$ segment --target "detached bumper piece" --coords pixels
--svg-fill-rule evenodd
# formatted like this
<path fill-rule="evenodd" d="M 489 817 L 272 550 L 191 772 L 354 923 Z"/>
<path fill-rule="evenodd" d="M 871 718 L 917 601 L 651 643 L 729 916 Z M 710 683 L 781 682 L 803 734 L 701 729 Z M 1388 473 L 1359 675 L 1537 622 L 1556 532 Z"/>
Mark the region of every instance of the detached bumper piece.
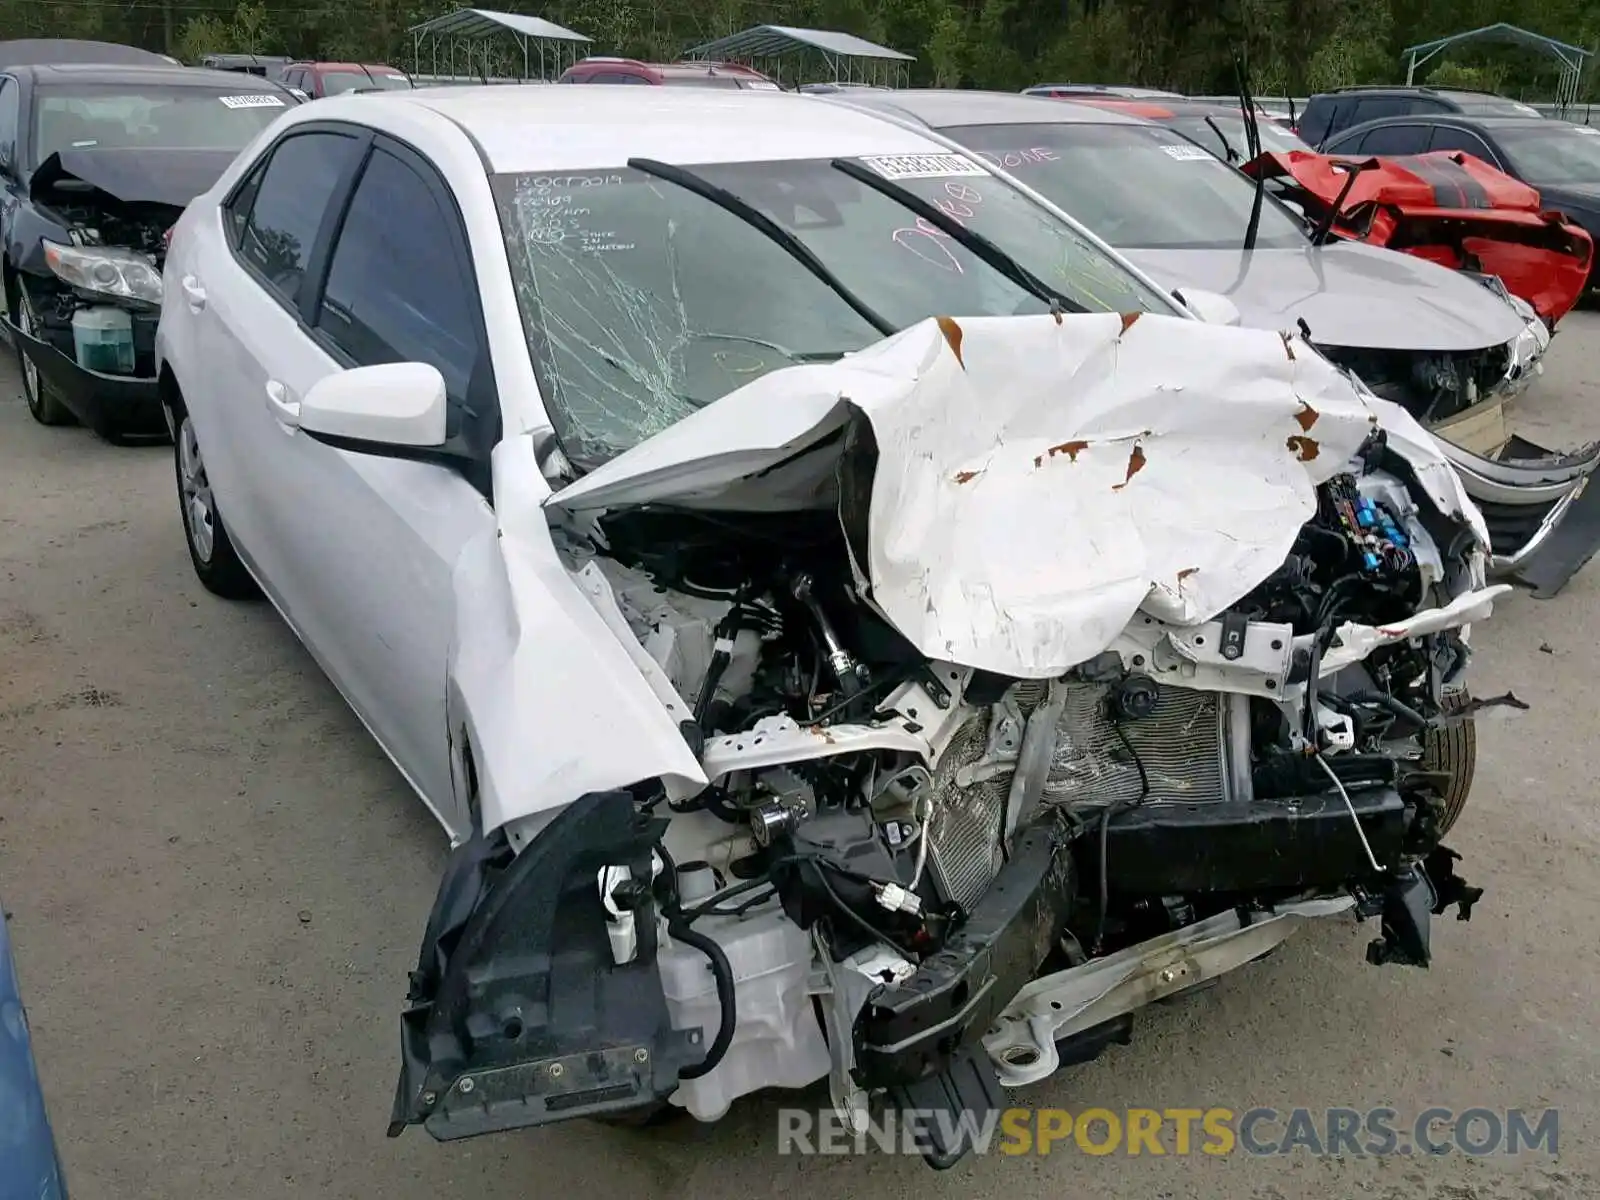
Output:
<path fill-rule="evenodd" d="M 1430 931 L 1431 917 L 1441 915 L 1450 907 L 1457 907 L 1457 920 L 1470 920 L 1472 906 L 1484 895 L 1482 888 L 1470 887 L 1455 874 L 1454 865 L 1460 855 L 1440 845 L 1421 863 L 1398 872 L 1381 895 L 1368 898 L 1357 910 L 1360 917 L 1378 915 L 1381 919 L 1381 936 L 1368 944 L 1366 959 L 1372 965 L 1406 965 L 1427 968 L 1431 961 Z"/>
<path fill-rule="evenodd" d="M 1532 588 L 1537 599 L 1553 598 L 1600 549 L 1600 489 L 1591 484 L 1600 460 L 1600 444 L 1591 445 L 1569 454 L 1560 454 L 1514 436 L 1496 459 L 1483 458 L 1445 442 L 1440 443 L 1483 515 L 1491 537 L 1491 575 L 1501 579 L 1515 579 Z"/>
<path fill-rule="evenodd" d="M 890 1103 L 918 1120 L 924 1158 L 939 1170 L 952 1166 L 969 1152 L 986 1113 L 1001 1105 L 998 1077 L 979 1041 L 1009 1000 L 1032 979 L 1051 951 L 1070 909 L 1073 883 L 1069 854 L 1052 824 L 1042 824 L 1019 833 L 1011 857 L 973 909 L 961 931 L 905 981 L 878 990 L 869 999 L 856 1027 L 858 1077 L 864 1087 L 886 1087 Z"/>
<path fill-rule="evenodd" d="M 115 375 L 89 370 L 48 341 L 25 333 L 4 317 L 0 318 L 5 323 L 7 334 L 38 370 L 41 381 L 49 387 L 78 419 L 95 430 L 114 429 L 118 432 L 160 434 L 167 432 L 161 408 L 157 378 Z"/>
<path fill-rule="evenodd" d="M 402 1019 L 402 1066 L 388 1136 L 420 1122 L 437 1140 L 450 1140 L 581 1117 L 622 1114 L 662 1101 L 678 1087 L 679 1071 L 703 1059 L 702 1032 L 673 1030 L 657 966 L 654 913 L 637 910 L 638 948 L 632 961 L 616 964 L 597 881 L 604 867 L 628 867 L 634 879 L 651 879 L 653 849 L 666 822 L 637 816 L 631 796 L 617 792 L 587 795 L 562 812 L 519 857 L 502 843 L 475 839 L 458 849 L 442 881 Z"/>

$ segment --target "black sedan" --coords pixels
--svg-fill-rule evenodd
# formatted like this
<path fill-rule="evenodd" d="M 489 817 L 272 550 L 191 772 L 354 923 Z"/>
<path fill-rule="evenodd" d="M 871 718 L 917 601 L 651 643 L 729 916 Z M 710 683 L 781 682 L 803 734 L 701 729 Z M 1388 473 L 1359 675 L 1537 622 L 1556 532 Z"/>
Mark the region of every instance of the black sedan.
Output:
<path fill-rule="evenodd" d="M 1544 207 L 1560 212 L 1585 229 L 1600 246 L 1600 130 L 1559 120 L 1459 114 L 1415 114 L 1369 121 L 1334 136 L 1323 147 L 1323 153 L 1351 157 L 1414 155 L 1434 151 L 1466 152 L 1539 190 Z M 1455 189 L 1440 202 L 1476 208 L 1473 195 L 1457 195 Z M 1600 280 L 1591 264 L 1588 288 L 1592 290 Z"/>
<path fill-rule="evenodd" d="M 47 53 L 29 48 L 23 61 L 6 58 L 6 46 L 50 47 L 50 43 L 0 43 L 0 266 L 3 270 L 4 317 L 19 357 L 28 407 L 35 419 L 49 426 L 81 420 L 109 440 L 165 432 L 154 375 L 153 342 L 161 305 L 165 236 L 189 201 L 210 187 L 240 150 L 297 100 L 283 86 L 252 76 L 178 67 L 154 55 L 137 62 L 38 61 Z"/>

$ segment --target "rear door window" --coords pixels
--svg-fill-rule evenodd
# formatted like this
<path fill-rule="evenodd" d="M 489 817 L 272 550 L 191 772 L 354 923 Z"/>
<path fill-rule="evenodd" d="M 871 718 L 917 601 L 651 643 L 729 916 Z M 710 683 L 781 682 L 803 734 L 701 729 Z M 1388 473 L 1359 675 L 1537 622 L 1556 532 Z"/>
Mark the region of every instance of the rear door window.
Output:
<path fill-rule="evenodd" d="M 1370 130 L 1361 139 L 1360 153 L 1366 155 L 1382 155 L 1391 156 L 1422 154 L 1429 147 L 1430 129 L 1426 125 L 1396 124 Z"/>
<path fill-rule="evenodd" d="M 1314 147 L 1327 137 L 1333 128 L 1333 121 L 1336 114 L 1337 102 L 1330 98 L 1313 98 L 1301 114 L 1298 129 L 1299 135 Z"/>
<path fill-rule="evenodd" d="M 327 131 L 319 131 L 288 136 L 273 149 L 264 168 L 251 176 L 228 205 L 238 236 L 237 249 L 241 259 L 287 306 L 297 309 L 307 261 L 332 196 L 352 164 L 361 144 L 355 136 Z"/>
<path fill-rule="evenodd" d="M 1348 124 L 1352 125 L 1386 117 L 1408 115 L 1414 110 L 1410 97 L 1384 97 L 1362 97 L 1355 102 Z"/>

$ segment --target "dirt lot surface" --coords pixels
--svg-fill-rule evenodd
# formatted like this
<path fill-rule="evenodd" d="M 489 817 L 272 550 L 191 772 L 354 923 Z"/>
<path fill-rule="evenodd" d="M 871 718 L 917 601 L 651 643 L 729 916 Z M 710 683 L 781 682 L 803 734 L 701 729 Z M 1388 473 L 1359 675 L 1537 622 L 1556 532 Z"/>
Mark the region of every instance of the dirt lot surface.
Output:
<path fill-rule="evenodd" d="M 721 1126 L 628 1132 L 586 1122 L 442 1147 L 418 1130 L 385 1139 L 397 1063 L 397 1013 L 446 847 L 440 831 L 270 608 L 218 602 L 195 583 L 182 543 L 169 448 L 112 448 L 81 429 L 45 430 L 27 416 L 8 354 L 0 371 L 0 880 L 43 1077 L 74 1200 L 349 1197 L 411 1200 L 637 1196 L 732 1200 L 804 1190 L 829 1197 L 1134 1197 L 1143 1200 L 1555 1200 L 1600 1197 L 1600 822 L 1592 765 L 1600 729 L 1600 566 L 1545 603 L 1519 593 L 1475 631 L 1477 693 L 1513 691 L 1533 707 L 1519 717 L 1483 721 L 1475 798 L 1454 838 L 1467 879 L 1490 889 L 1470 924 L 1435 922 L 1433 969 L 1368 968 L 1361 956 L 1374 927 L 1332 921 L 1182 1004 L 1142 1014 L 1134 1041 L 1017 1099 L 1067 1107 L 1395 1107 L 1406 1121 L 1426 1107 L 1560 1108 L 1559 1156 L 1490 1157 L 1089 1156 L 1067 1144 L 1047 1157 L 983 1157 L 941 1175 L 897 1156 L 778 1157 L 776 1103 L 746 1101 Z M 1555 441 L 1600 435 L 1600 316 L 1576 316 L 1558 334 L 1548 372 L 1522 404 L 1526 433 Z"/>

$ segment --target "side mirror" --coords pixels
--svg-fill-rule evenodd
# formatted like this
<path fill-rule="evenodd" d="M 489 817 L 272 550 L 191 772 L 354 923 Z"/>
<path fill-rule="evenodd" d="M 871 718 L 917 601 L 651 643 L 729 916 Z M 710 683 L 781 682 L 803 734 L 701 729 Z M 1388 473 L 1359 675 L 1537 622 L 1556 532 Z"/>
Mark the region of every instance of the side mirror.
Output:
<path fill-rule="evenodd" d="M 408 362 L 354 368 L 322 378 L 308 390 L 299 406 L 297 424 L 302 431 L 321 440 L 337 443 L 360 443 L 347 447 L 381 453 L 384 447 L 413 449 L 438 448 L 445 442 L 447 401 L 445 383 L 439 371 L 431 365 Z"/>
<path fill-rule="evenodd" d="M 1235 304 L 1223 294 L 1200 289 L 1184 288 L 1176 295 L 1185 306 L 1203 321 L 1214 324 L 1235 326 L 1241 324 L 1241 313 Z"/>
<path fill-rule="evenodd" d="M 301 102 L 308 102 L 310 98 L 309 94 L 301 88 L 294 86 L 290 86 L 286 89 Z"/>

